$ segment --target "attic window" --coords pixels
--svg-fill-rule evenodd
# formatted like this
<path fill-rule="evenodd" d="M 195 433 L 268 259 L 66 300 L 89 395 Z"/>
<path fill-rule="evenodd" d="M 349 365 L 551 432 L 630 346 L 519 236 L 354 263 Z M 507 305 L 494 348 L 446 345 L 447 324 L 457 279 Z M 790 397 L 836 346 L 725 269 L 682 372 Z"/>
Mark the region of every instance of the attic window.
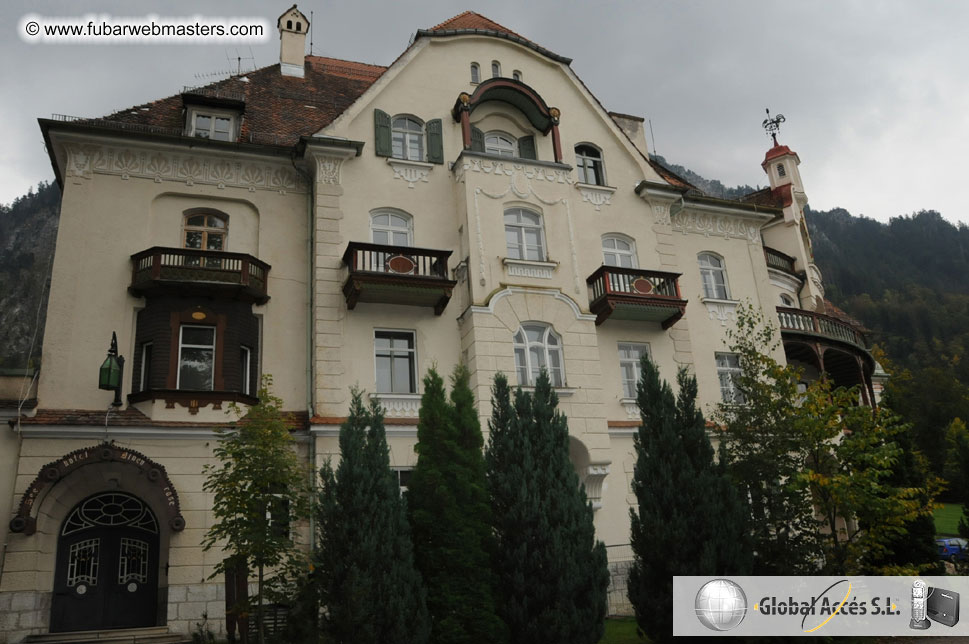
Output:
<path fill-rule="evenodd" d="M 287 20 L 287 29 L 292 30 L 293 26 L 292 20 Z"/>
<path fill-rule="evenodd" d="M 501 72 L 500 63 L 497 61 L 493 61 L 491 65 L 492 73 L 492 78 L 497 78 L 501 76 Z"/>
<path fill-rule="evenodd" d="M 299 32 L 301 31 L 301 22 L 297 22 L 296 25 L 296 31 Z"/>
<path fill-rule="evenodd" d="M 522 75 L 521 71 L 517 70 L 513 70 L 513 79 L 520 82 L 522 81 Z"/>
<path fill-rule="evenodd" d="M 785 177 L 786 175 L 786 171 L 784 166 L 782 163 L 778 163 L 776 167 L 777 168 L 777 172 L 779 177 Z"/>
<path fill-rule="evenodd" d="M 236 137 L 236 128 L 237 114 L 231 111 L 206 108 L 193 108 L 188 111 L 187 134 L 191 136 L 221 141 L 234 141 Z"/>
<path fill-rule="evenodd" d="M 471 63 L 470 69 L 471 73 L 471 83 L 476 84 L 480 82 L 480 69 L 478 63 Z"/>

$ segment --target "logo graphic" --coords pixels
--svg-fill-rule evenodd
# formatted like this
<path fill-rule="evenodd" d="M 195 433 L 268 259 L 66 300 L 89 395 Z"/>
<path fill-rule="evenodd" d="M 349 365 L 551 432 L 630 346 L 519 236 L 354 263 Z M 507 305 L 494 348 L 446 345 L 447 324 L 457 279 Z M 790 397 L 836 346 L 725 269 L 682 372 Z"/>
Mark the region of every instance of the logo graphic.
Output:
<path fill-rule="evenodd" d="M 748 609 L 747 598 L 742 588 L 734 582 L 726 579 L 715 579 L 703 585 L 695 597 L 695 609 L 697 617 L 702 624 L 713 631 L 726 631 L 735 628 L 743 621 Z"/>

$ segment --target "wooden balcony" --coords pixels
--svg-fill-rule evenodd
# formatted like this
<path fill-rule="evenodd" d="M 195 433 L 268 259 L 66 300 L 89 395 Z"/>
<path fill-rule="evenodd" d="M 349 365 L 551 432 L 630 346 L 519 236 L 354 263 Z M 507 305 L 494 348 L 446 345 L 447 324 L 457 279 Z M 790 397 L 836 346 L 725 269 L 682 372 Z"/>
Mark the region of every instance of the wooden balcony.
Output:
<path fill-rule="evenodd" d="M 865 336 L 855 328 L 843 321 L 833 317 L 822 314 L 800 309 L 784 307 L 777 307 L 777 311 L 782 334 L 789 334 L 806 335 L 849 345 L 868 355 L 868 346 Z"/>
<path fill-rule="evenodd" d="M 448 279 L 447 261 L 453 251 L 355 242 L 350 242 L 342 258 L 350 271 L 343 289 L 348 309 L 353 310 L 358 302 L 379 303 L 433 307 L 435 315 L 441 315 L 449 301 L 456 281 Z"/>
<path fill-rule="evenodd" d="M 765 246 L 763 248 L 766 262 L 768 267 L 793 275 L 797 275 L 795 268 L 796 259 L 781 252 L 775 249 Z"/>
<path fill-rule="evenodd" d="M 269 300 L 267 285 L 269 265 L 247 254 L 183 248 L 154 247 L 131 256 L 133 268 L 131 285 L 128 290 L 135 296 L 174 294 L 185 295 L 190 294 L 243 300 L 263 304 Z"/>
<path fill-rule="evenodd" d="M 683 316 L 687 302 L 681 298 L 678 282 L 679 273 L 673 273 L 609 266 L 603 265 L 586 279 L 590 289 L 590 310 L 597 315 L 596 324 L 600 325 L 608 318 L 616 319 L 660 322 L 663 329 L 667 329 Z"/>

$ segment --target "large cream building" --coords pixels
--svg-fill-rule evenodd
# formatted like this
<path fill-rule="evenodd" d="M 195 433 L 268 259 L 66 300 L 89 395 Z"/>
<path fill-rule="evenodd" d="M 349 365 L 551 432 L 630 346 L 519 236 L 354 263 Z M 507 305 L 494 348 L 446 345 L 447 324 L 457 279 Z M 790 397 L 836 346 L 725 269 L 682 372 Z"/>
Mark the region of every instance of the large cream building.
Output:
<path fill-rule="evenodd" d="M 156 627 L 154 632 L 188 633 L 206 614 L 211 628 L 223 628 L 225 584 L 208 576 L 223 554 L 199 545 L 212 520 L 202 467 L 212 461 L 216 427 L 226 424 L 227 403 L 251 404 L 261 374 L 271 374 L 305 453 L 317 465 L 338 452 L 337 434 L 355 383 L 386 406 L 393 467 L 412 468 L 422 376 L 432 365 L 445 373 L 462 360 L 470 369 L 483 425 L 490 414 L 490 388 L 496 371 L 527 389 L 543 366 L 549 370 L 569 423 L 572 460 L 594 506 L 597 534 L 608 545 L 627 543 L 637 411 L 633 399 L 639 356 L 647 351 L 670 381 L 682 365 L 696 374 L 704 410 L 733 397 L 736 362 L 726 339 L 740 303 L 747 301 L 782 329 L 775 358 L 804 365 L 809 378 L 827 370 L 840 384 L 864 383 L 863 397 L 871 396 L 872 360 L 857 329 L 824 313 L 823 289 L 802 213 L 807 201 L 794 151 L 775 143 L 761 162 L 771 186 L 738 202 L 709 197 L 649 159 L 641 118 L 607 111 L 577 76 L 565 58 L 471 11 L 416 34 L 412 43 L 388 68 L 305 54 L 306 18 L 295 6 L 279 17 L 280 63 L 98 119 L 54 118 L 39 121 L 63 197 L 35 408 L 21 416 L 6 410 L 0 507 L 7 509 L 0 583 L 0 629 L 9 643 L 58 631 Z M 113 332 L 125 361 L 121 408 L 111 408 L 112 393 L 97 389 L 97 377 Z"/>

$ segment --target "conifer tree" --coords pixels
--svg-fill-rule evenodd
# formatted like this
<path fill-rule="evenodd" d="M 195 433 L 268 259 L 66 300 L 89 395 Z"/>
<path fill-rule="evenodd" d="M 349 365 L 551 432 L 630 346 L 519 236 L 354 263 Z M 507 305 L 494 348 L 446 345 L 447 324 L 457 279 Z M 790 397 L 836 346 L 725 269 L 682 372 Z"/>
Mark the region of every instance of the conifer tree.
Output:
<path fill-rule="evenodd" d="M 443 380 L 433 368 L 425 377 L 418 431 L 418 460 L 408 487 L 407 501 L 415 549 L 415 561 L 428 589 L 427 605 L 432 624 L 429 642 L 436 644 L 473 644 L 504 641 L 504 626 L 495 613 L 490 561 L 491 541 L 491 511 L 486 485 L 481 429 L 469 384 L 470 376 L 466 368 L 458 366 L 452 378 L 451 403 L 446 398 Z"/>
<path fill-rule="evenodd" d="M 636 558 L 628 578 L 628 595 L 634 607 L 640 629 L 656 642 L 672 639 L 673 575 L 734 575 L 748 573 L 750 554 L 745 523 L 746 510 L 723 467 L 714 463 L 714 451 L 705 432 L 705 420 L 696 405 L 697 387 L 695 378 L 681 369 L 678 374 L 679 395 L 675 398 L 668 383 L 660 379 L 657 368 L 645 355 L 641 364 L 642 376 L 637 389 L 637 399 L 642 421 L 634 442 L 637 458 L 632 486 L 638 502 L 638 511 L 630 509 L 631 544 Z"/>
<path fill-rule="evenodd" d="M 321 470 L 322 485 L 318 513 L 319 546 L 316 557 L 324 615 L 321 629 L 325 641 L 335 644 L 421 644 L 426 641 L 429 627 L 422 580 L 414 565 L 413 551 L 404 502 L 400 497 L 398 484 L 389 466 L 389 454 L 383 422 L 383 411 L 374 400 L 366 410 L 360 391 L 353 391 L 349 416 L 340 429 L 341 460 L 335 472 L 328 462 Z"/>
<path fill-rule="evenodd" d="M 606 608 L 606 591 L 609 579 L 605 546 L 594 538 L 593 511 L 569 458 L 567 418 L 556 409 L 558 400 L 543 369 L 532 395 L 517 389 L 513 408 L 507 381 L 501 373 L 496 376 L 493 391 L 493 411 L 487 460 L 497 547 L 494 558 L 494 568 L 501 591 L 497 598 L 499 614 L 508 626 L 511 644 L 594 644 L 602 638 Z"/>

